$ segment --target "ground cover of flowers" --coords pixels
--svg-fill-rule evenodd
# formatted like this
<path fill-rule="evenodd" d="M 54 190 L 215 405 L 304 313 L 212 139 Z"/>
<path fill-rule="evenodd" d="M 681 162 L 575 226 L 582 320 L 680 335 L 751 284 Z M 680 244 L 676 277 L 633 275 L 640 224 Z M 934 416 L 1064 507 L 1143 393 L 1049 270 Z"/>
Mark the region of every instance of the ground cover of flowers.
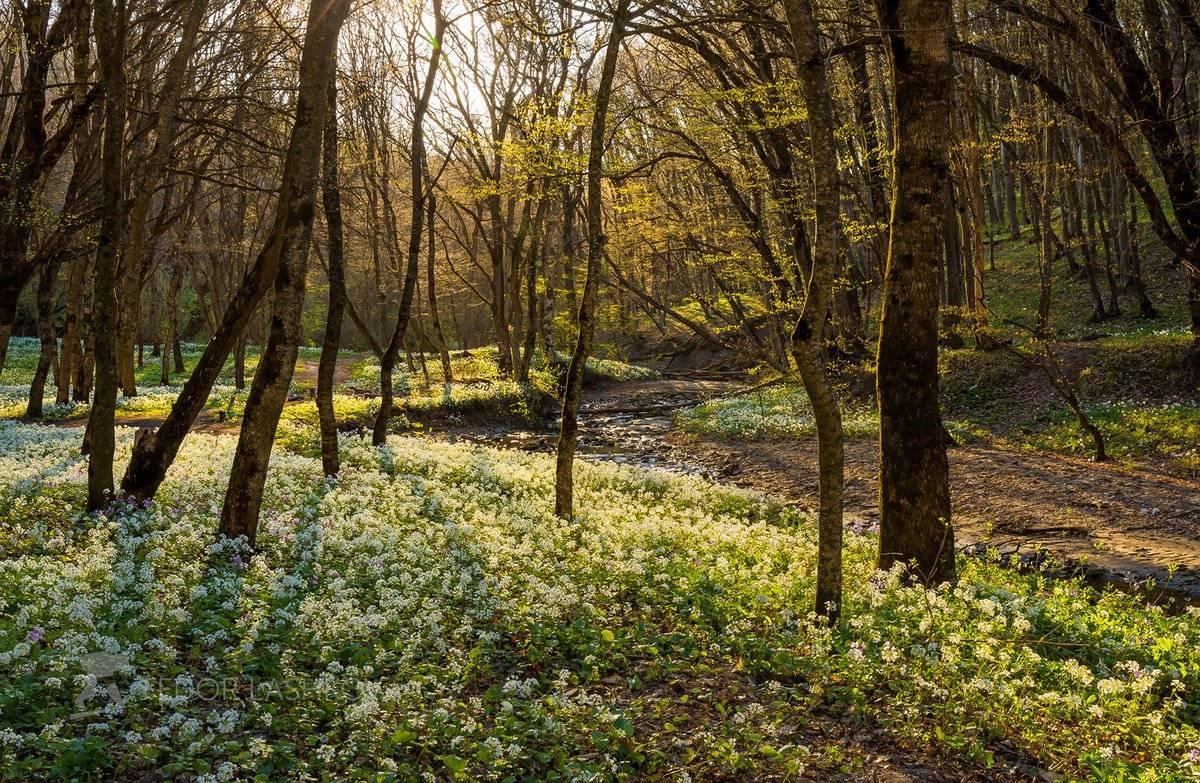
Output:
<path fill-rule="evenodd" d="M 807 396 L 802 387 L 796 384 L 785 383 L 759 389 L 745 394 L 709 401 L 680 412 L 677 419 L 685 431 L 697 435 L 739 439 L 765 439 L 792 438 L 815 433 L 815 422 Z M 860 407 L 847 406 L 842 412 L 844 433 L 849 437 L 872 435 L 878 432 L 878 414 L 873 410 Z"/>
<path fill-rule="evenodd" d="M 81 430 L 2 422 L 0 426 L 0 780 L 142 780 L 151 772 L 177 780 L 631 780 L 794 779 L 864 763 L 813 730 L 828 721 L 879 728 L 888 744 L 983 767 L 1021 760 L 1076 780 L 1195 780 L 1200 764 L 1200 612 L 1169 615 L 1121 593 L 1098 594 L 1073 581 L 1047 582 L 984 562 L 964 560 L 958 588 L 924 592 L 872 572 L 873 537 L 848 536 L 846 621 L 831 632 L 808 617 L 815 542 L 811 520 L 759 497 L 693 479 L 602 464 L 580 464 L 579 521 L 563 524 L 551 514 L 552 465 L 546 457 L 398 437 L 382 450 L 346 435 L 342 479 L 325 481 L 317 460 L 280 450 L 272 464 L 258 553 L 212 536 L 235 441 L 232 435 L 190 437 L 156 503 L 142 508 L 120 503 L 101 515 L 80 515 L 85 466 L 77 451 Z M 121 431 L 117 468 L 129 454 L 131 431 Z"/>

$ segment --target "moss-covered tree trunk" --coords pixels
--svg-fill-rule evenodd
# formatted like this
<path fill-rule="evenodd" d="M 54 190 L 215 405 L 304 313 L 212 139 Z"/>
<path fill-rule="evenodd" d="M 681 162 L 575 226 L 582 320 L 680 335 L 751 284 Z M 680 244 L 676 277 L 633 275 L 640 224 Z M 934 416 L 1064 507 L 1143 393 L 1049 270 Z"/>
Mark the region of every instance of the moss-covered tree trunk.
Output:
<path fill-rule="evenodd" d="M 795 49 L 802 90 L 808 111 L 809 139 L 813 170 L 816 227 L 811 275 L 807 285 L 808 292 L 791 338 L 792 352 L 814 414 L 818 444 L 819 490 L 817 577 L 815 603 L 817 613 L 834 619 L 841 609 L 843 518 L 844 452 L 841 414 L 825 371 L 821 341 L 833 287 L 834 271 L 838 262 L 840 210 L 840 187 L 832 105 L 825 67 L 826 62 L 810 0 L 787 0 L 784 6 Z"/>
<path fill-rule="evenodd" d="M 892 208 L 877 361 L 877 388 L 880 418 L 880 514 L 879 567 L 886 569 L 898 562 L 905 564 L 912 578 L 929 584 L 953 579 L 955 568 L 946 442 L 940 414 L 937 341 L 938 271 L 948 175 L 951 4 L 949 0 L 878 0 L 877 7 L 894 85 L 894 143 Z"/>
<path fill-rule="evenodd" d="M 556 453 L 555 510 L 558 517 L 569 520 L 574 516 L 573 467 L 578 432 L 577 416 L 582 390 L 585 367 L 593 339 L 596 291 L 606 242 L 602 220 L 602 169 L 607 116 L 618 59 L 629 9 L 629 0 L 620 0 L 613 16 L 612 26 L 595 95 L 588 159 L 586 212 L 588 252 L 585 280 L 578 312 L 578 336 L 565 381 L 561 421 Z"/>
<path fill-rule="evenodd" d="M 289 142 L 272 240 L 276 243 L 277 267 L 274 281 L 269 332 L 249 392 L 220 520 L 220 532 L 228 538 L 243 537 L 254 546 L 267 468 L 277 428 L 294 371 L 301 334 L 301 314 L 304 298 L 309 246 L 315 210 L 315 192 L 329 93 L 335 65 L 339 30 L 349 8 L 349 0 L 311 0 L 301 60 L 296 117 Z"/>
<path fill-rule="evenodd" d="M 317 375 L 316 399 L 320 428 L 322 464 L 325 475 L 337 475 L 340 469 L 336 422 L 333 401 L 333 388 L 346 300 L 344 273 L 344 248 L 341 201 L 338 174 L 338 113 L 336 77 L 334 72 L 329 89 L 328 106 L 323 139 L 323 206 L 326 224 L 328 249 L 328 280 L 329 286 L 327 314 Z"/>
<path fill-rule="evenodd" d="M 93 326 L 95 361 L 95 388 L 88 423 L 88 510 L 98 510 L 109 504 L 113 491 L 113 463 L 115 444 L 115 409 L 117 390 L 116 346 L 117 312 L 115 297 L 118 252 L 123 224 L 122 199 L 123 155 L 126 114 L 126 87 L 124 60 L 127 25 L 126 0 L 97 0 L 94 11 L 96 45 L 105 92 L 104 127 L 101 157 L 100 194 L 100 225 L 96 243 L 93 303 Z"/>

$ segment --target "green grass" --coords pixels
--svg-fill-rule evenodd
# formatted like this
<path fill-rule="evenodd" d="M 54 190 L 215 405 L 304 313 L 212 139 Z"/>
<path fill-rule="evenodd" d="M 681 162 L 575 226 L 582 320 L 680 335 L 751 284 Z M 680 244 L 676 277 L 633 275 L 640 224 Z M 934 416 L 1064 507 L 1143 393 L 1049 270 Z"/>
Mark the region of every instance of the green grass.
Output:
<path fill-rule="evenodd" d="M 587 360 L 585 366 L 586 375 L 591 379 L 614 382 L 625 382 L 639 380 L 650 380 L 662 377 L 659 372 L 650 368 L 623 362 L 618 360 L 591 356 Z M 564 368 L 568 366 L 571 360 L 572 356 L 563 352 L 556 355 L 555 362 Z"/>
<path fill-rule="evenodd" d="M 403 363 L 393 371 L 393 385 L 398 403 L 413 416 L 449 415 L 489 415 L 499 419 L 527 421 L 538 416 L 541 400 L 546 396 L 556 396 L 557 382 L 554 369 L 537 363 L 530 370 L 530 382 L 526 385 L 500 376 L 496 347 L 488 346 L 465 351 L 451 352 L 451 373 L 454 380 L 448 386 L 444 381 L 440 358 L 437 354 L 425 354 L 428 381 L 419 364 L 414 372 Z M 587 365 L 589 374 L 600 380 L 623 382 L 660 377 L 656 371 L 610 359 L 591 357 Z M 361 392 L 378 393 L 380 368 L 374 357 L 360 357 L 351 367 L 346 387 Z"/>
<path fill-rule="evenodd" d="M 1088 403 L 1084 408 L 1088 416 L 1102 431 L 1109 456 L 1124 460 L 1153 457 L 1157 460 L 1164 460 L 1173 471 L 1194 478 L 1200 477 L 1200 405 L 1179 403 L 1155 406 L 1126 402 Z M 1089 455 L 1093 453 L 1093 442 L 1078 426 L 1074 418 L 1066 411 L 1057 410 L 1032 420 L 1024 426 L 1020 442 L 1025 446 L 1059 453 Z"/>
<path fill-rule="evenodd" d="M 168 414 L 179 392 L 179 386 L 154 386 L 141 388 L 135 397 L 118 396 L 116 403 L 116 420 L 118 424 L 135 420 L 163 418 Z M 10 419 L 21 418 L 25 415 L 29 392 L 29 386 L 0 386 L 0 419 Z M 81 403 L 51 404 L 53 397 L 53 387 L 46 394 L 47 403 L 43 411 L 42 421 L 81 421 L 87 418 L 91 405 Z M 232 402 L 245 395 L 231 385 L 219 385 L 214 387 L 205 406 L 205 410 L 216 411 L 229 409 Z"/>
<path fill-rule="evenodd" d="M 1129 337 L 1059 346 L 1059 353 L 1085 352 L 1077 386 L 1087 413 L 1104 433 L 1110 457 L 1124 461 L 1151 460 L 1180 475 L 1196 476 L 1200 467 L 1197 451 L 1200 435 L 1197 423 L 1196 376 L 1183 366 L 1191 340 L 1183 335 L 1142 335 L 1134 339 Z M 995 439 L 1020 446 L 1063 454 L 1092 454 L 1092 440 L 1079 427 L 1073 415 L 1036 368 L 1029 367 L 1005 351 L 982 352 L 969 349 L 941 351 L 941 387 L 950 430 L 961 440 Z"/>
<path fill-rule="evenodd" d="M 1187 393 L 1191 380 L 1180 368 L 1187 344 L 1173 338 L 1144 338 L 1137 344 L 1089 344 L 1090 365 L 1082 372 L 1079 384 L 1086 411 L 1104 434 L 1110 457 L 1124 461 L 1151 460 L 1182 476 L 1200 477 L 1200 406 Z M 942 392 L 946 427 L 960 444 L 981 440 L 994 440 L 1064 454 L 1091 454 L 1093 445 L 1064 404 L 1037 373 L 1006 352 L 963 349 L 941 351 Z M 798 384 L 780 384 L 739 396 L 711 401 L 679 413 L 675 418 L 684 431 L 698 436 L 732 439 L 788 439 L 815 434 L 815 425 L 805 393 Z M 843 397 L 843 418 L 846 437 L 869 436 L 878 433 L 878 418 L 871 401 Z M 1028 398 L 1029 390 L 1021 385 L 1031 378 L 1042 387 L 1040 397 Z"/>
<path fill-rule="evenodd" d="M 466 415 L 482 415 L 504 420 L 528 421 L 538 415 L 538 392 L 551 393 L 554 387 L 552 375 L 539 368 L 531 369 L 531 383 L 523 384 L 500 377 L 494 346 L 470 350 L 469 352 L 451 352 L 451 371 L 454 381 L 445 385 L 439 356 L 435 354 L 426 354 L 426 366 L 429 372 L 428 382 L 418 365 L 416 372 L 409 371 L 404 363 L 393 371 L 393 386 L 397 405 L 411 416 Z M 360 393 L 377 394 L 379 389 L 380 367 L 374 357 L 360 357 L 351 367 L 349 380 L 343 385 Z"/>
<path fill-rule="evenodd" d="M 9 350 L 0 380 L 6 385 L 30 385 L 36 369 L 40 352 L 40 343 L 36 338 L 26 337 L 10 337 Z M 162 375 L 158 357 L 151 357 L 149 347 L 145 352 L 145 365 L 135 368 L 135 378 L 139 387 L 158 387 Z M 171 378 L 173 383 L 181 383 L 195 366 L 203 353 L 204 345 L 196 343 L 181 343 L 185 372 L 181 374 L 175 373 L 172 366 Z M 246 379 L 251 378 L 257 365 L 259 350 L 257 346 L 248 346 L 246 353 Z M 227 360 L 218 382 L 232 384 L 234 379 L 234 362 L 232 356 Z M 319 357 L 319 348 L 301 348 L 301 358 L 315 359 Z M 52 377 L 47 384 L 52 395 L 54 388 Z"/>
<path fill-rule="evenodd" d="M 940 388 L 944 407 L 951 416 L 968 420 L 981 427 L 996 428 L 1019 403 L 1009 393 L 1014 384 L 1032 372 L 1014 357 L 1002 351 L 983 352 L 968 348 L 964 349 L 943 349 L 939 355 Z"/>

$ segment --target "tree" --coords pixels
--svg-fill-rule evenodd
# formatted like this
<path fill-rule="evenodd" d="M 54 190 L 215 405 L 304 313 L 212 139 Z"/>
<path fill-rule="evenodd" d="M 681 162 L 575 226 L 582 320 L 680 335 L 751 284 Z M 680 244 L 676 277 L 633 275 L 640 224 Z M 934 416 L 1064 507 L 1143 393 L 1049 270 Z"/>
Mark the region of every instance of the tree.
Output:
<path fill-rule="evenodd" d="M 785 0 L 785 10 L 795 46 L 797 65 L 808 110 L 809 137 L 815 185 L 816 223 L 815 250 L 805 299 L 791 336 L 793 357 L 814 413 L 818 440 L 819 490 L 818 532 L 819 536 L 815 606 L 817 613 L 836 620 L 841 607 L 844 458 L 841 414 L 825 372 L 821 342 L 837 264 L 841 202 L 837 154 L 830 87 L 826 78 L 826 57 L 820 45 L 818 31 L 810 0 Z"/>
<path fill-rule="evenodd" d="M 319 97 L 301 90 L 305 99 L 297 102 L 283 160 L 278 202 L 270 210 L 264 204 L 257 230 L 253 223 L 245 188 L 236 188 L 240 198 L 217 202 L 234 213 L 227 218 L 229 239 L 213 257 L 213 279 L 218 271 L 229 275 L 235 288 L 225 299 L 223 311 L 219 317 L 218 286 L 212 280 L 212 336 L 164 420 L 157 429 L 139 431 L 121 486 L 124 492 L 139 499 L 153 498 L 231 354 L 236 348 L 235 365 L 239 379 L 243 362 L 244 332 L 276 278 L 278 269 L 298 237 L 285 235 L 307 220 L 310 226 L 315 202 L 311 189 L 315 182 L 316 161 L 308 174 L 308 144 L 315 144 L 319 155 L 321 127 L 310 129 L 316 106 L 324 106 L 326 85 L 322 85 Z M 237 76 L 235 92 L 239 92 L 259 73 L 263 62 L 275 56 L 270 46 L 260 48 L 256 41 L 242 48 L 233 59 L 244 72 Z M 238 280 L 243 260 L 237 250 L 260 229 L 262 238 L 258 251 Z M 243 102 L 237 102 L 229 123 L 235 126 L 267 120 L 247 114 Z M 252 170 L 266 164 L 261 158 L 244 160 L 242 151 L 232 146 L 229 162 Z M 320 13 L 326 7 L 331 15 L 339 6 L 329 0 L 314 0 L 315 9 L 310 4 L 309 17 L 315 12 L 324 24 L 332 24 L 329 15 Z M 201 235 L 208 236 L 208 219 L 202 212 L 197 222 Z M 301 77 L 312 78 L 305 66 L 305 50 L 301 50 Z M 266 147 L 266 142 L 254 142 L 251 149 Z M 316 69 L 316 63 L 310 58 L 308 70 Z M 211 165 L 216 151 L 205 157 Z M 231 147 L 219 136 L 222 148 Z"/>
<path fill-rule="evenodd" d="M 188 65 L 196 50 L 200 27 L 208 4 L 207 0 L 190 0 L 181 29 L 179 44 L 168 62 L 154 122 L 154 145 L 138 173 L 140 182 L 132 197 L 127 219 L 127 230 L 123 230 L 123 245 L 121 253 L 121 276 L 118 294 L 121 305 L 118 316 L 118 379 L 124 396 L 134 396 L 137 392 L 134 374 L 135 350 L 140 325 L 142 281 L 150 265 L 147 251 L 151 230 L 150 211 L 154 197 L 173 154 L 178 127 L 178 106 L 187 85 Z"/>
<path fill-rule="evenodd" d="M 56 55 L 71 39 L 77 25 L 87 26 L 88 17 L 85 0 L 70 0 L 59 5 L 57 16 L 52 15 L 54 4 L 48 0 L 31 0 L 14 8 L 14 19 L 19 23 L 24 39 L 24 67 L 19 90 L 0 144 L 0 373 L 4 368 L 11 331 L 21 293 L 27 283 L 38 271 L 38 258 L 29 251 L 34 230 L 39 224 L 38 213 L 43 207 L 41 198 L 47 178 L 62 157 L 108 83 L 104 78 L 75 101 L 55 129 L 47 124 L 57 112 L 54 102 L 48 108 L 48 77 Z"/>
<path fill-rule="evenodd" d="M 123 197 L 122 180 L 126 111 L 126 94 L 124 57 L 128 20 L 127 0 L 96 0 L 94 15 L 96 46 L 105 91 L 104 130 L 101 169 L 101 219 L 96 251 L 93 300 L 96 365 L 95 391 L 88 422 L 89 448 L 88 483 L 88 509 L 93 511 L 105 507 L 111 500 L 113 489 L 113 459 L 115 447 L 115 409 L 117 390 L 116 344 L 116 303 L 115 298 L 117 258 L 122 237 L 123 221 L 122 213 Z"/>
<path fill-rule="evenodd" d="M 311 0 L 301 59 L 295 118 L 283 171 L 283 182 L 276 210 L 275 225 L 264 252 L 274 256 L 274 274 L 271 328 L 249 393 L 221 515 L 220 532 L 230 538 L 244 537 L 252 547 L 256 539 L 258 517 L 269 460 L 280 416 L 292 378 L 300 339 L 300 318 L 304 297 L 308 252 L 315 209 L 316 179 L 336 58 L 338 34 L 349 9 L 349 0 Z"/>
<path fill-rule="evenodd" d="M 393 369 L 408 328 L 418 275 L 427 200 L 424 185 L 426 152 L 425 148 L 424 123 L 441 57 L 445 20 L 442 14 L 440 0 L 433 0 L 434 24 L 433 45 L 421 91 L 414 103 L 410 159 L 411 213 L 409 239 L 403 286 L 395 324 L 391 337 L 380 357 L 380 405 L 374 423 L 372 440 L 374 445 L 381 445 L 385 443 L 393 406 Z"/>
<path fill-rule="evenodd" d="M 327 114 L 323 138 L 323 178 L 322 183 L 323 205 L 327 232 L 329 293 L 327 314 L 318 369 L 316 400 L 319 417 L 323 469 L 326 475 L 337 475 L 340 469 L 336 421 L 333 403 L 333 388 L 346 300 L 344 273 L 344 246 L 341 199 L 338 175 L 338 110 L 336 72 L 334 68 L 329 89 Z"/>
<path fill-rule="evenodd" d="M 1193 10 L 1186 2 L 1163 3 L 1155 0 L 1119 7 L 1115 0 L 1087 0 L 1079 10 L 1056 4 L 1046 11 L 1026 3 L 999 3 L 1002 10 L 1051 38 L 1056 48 L 1070 44 L 1074 60 L 1091 75 L 1087 90 L 1052 75 L 1053 71 L 1034 62 L 1024 62 L 980 42 L 957 39 L 955 48 L 1040 90 L 1046 98 L 1088 129 L 1103 147 L 1146 206 L 1153 231 L 1179 258 L 1187 285 L 1193 361 L 1200 361 L 1200 166 L 1190 125 L 1195 113 L 1186 87 L 1187 70 L 1172 66 L 1191 56 L 1183 51 L 1200 43 Z M 1142 169 L 1123 125 L 1113 119 L 1122 115 L 1144 143 L 1157 174 L 1149 176 Z M 1176 37 L 1178 51 L 1171 51 L 1171 39 L 1162 27 L 1168 6 L 1186 31 Z M 1149 32 L 1143 44 L 1127 31 L 1133 25 L 1123 22 L 1122 13 L 1140 11 L 1138 22 Z M 1169 211 L 1151 182 L 1161 175 Z"/>
<path fill-rule="evenodd" d="M 606 125 L 619 53 L 630 13 L 630 0 L 619 0 L 612 14 L 612 23 L 595 95 L 588 156 L 586 217 L 588 237 L 588 251 L 585 281 L 578 311 L 578 335 L 564 385 L 560 431 L 556 450 L 555 512 L 560 518 L 570 520 L 574 513 L 574 493 L 573 470 L 578 430 L 577 419 L 586 363 L 590 353 L 595 329 L 595 303 L 601 263 L 605 250 L 606 239 L 603 228 L 602 201 L 603 160 L 606 136 Z"/>
<path fill-rule="evenodd" d="M 892 206 L 877 358 L 876 378 L 880 420 L 880 514 L 879 567 L 885 569 L 902 562 L 913 580 L 928 584 L 954 579 L 955 564 L 945 432 L 940 416 L 937 343 L 938 272 L 949 165 L 950 30 L 952 19 L 950 0 L 915 2 L 879 0 L 877 10 L 893 82 L 894 145 Z"/>

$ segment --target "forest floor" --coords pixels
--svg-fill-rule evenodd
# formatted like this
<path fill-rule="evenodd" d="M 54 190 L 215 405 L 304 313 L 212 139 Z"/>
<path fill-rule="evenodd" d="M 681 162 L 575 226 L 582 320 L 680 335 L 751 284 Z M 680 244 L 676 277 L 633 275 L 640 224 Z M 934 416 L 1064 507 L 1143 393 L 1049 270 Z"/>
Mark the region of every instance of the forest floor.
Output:
<path fill-rule="evenodd" d="M 989 364 L 974 375 L 956 369 L 953 378 L 969 377 L 963 387 L 1004 391 L 983 399 L 965 394 L 962 404 L 986 409 L 949 457 L 959 547 L 984 547 L 1015 555 L 1052 572 L 1077 573 L 1124 588 L 1153 578 L 1162 596 L 1200 605 L 1200 482 L 1171 468 L 1167 458 L 1124 457 L 1101 465 L 1085 458 L 1019 445 L 1026 414 L 1045 403 L 1034 380 L 1027 389 Z M 744 402 L 753 383 L 698 372 L 669 378 L 595 382 L 585 390 L 579 449 L 581 458 L 704 476 L 724 484 L 749 488 L 797 509 L 813 510 L 817 493 L 816 438 L 808 434 L 762 437 L 699 434 L 686 427 L 687 412 L 704 403 Z M 986 762 L 946 748 L 932 739 L 899 741 L 885 720 L 865 719 L 841 702 L 816 700 L 806 716 L 782 720 L 778 742 L 811 749 L 814 756 L 801 780 L 899 783 L 969 781 L 1055 781 L 1057 765 L 1037 758 L 1003 736 L 988 742 Z M 654 713 L 643 711 L 637 735 L 656 737 L 647 746 L 671 758 L 684 745 L 710 743 L 714 727 L 725 725 L 727 704 L 746 705 L 761 697 L 762 682 L 739 664 L 707 672 L 695 679 L 664 679 L 636 693 L 623 677 L 607 676 L 596 686 L 633 714 L 644 702 L 656 705 Z M 408 410 L 414 397 L 403 399 L 394 425 L 398 432 L 438 440 L 467 441 L 524 452 L 549 452 L 553 447 L 558 425 L 527 410 L 524 418 L 507 415 L 507 407 Z M 846 526 L 862 533 L 875 526 L 876 439 L 864 430 L 861 411 L 848 408 L 848 420 L 859 416 L 846 443 Z M 309 355 L 298 362 L 286 420 L 302 423 L 308 434 L 279 440 L 278 447 L 312 457 L 313 403 L 317 361 Z M 370 391 L 348 389 L 361 356 L 338 362 L 336 381 L 361 408 L 339 415 L 340 427 L 357 428 L 365 424 Z M 194 430 L 208 433 L 234 433 L 240 425 L 239 409 L 232 403 L 204 411 Z M 158 400 L 153 410 L 130 411 L 118 419 L 122 426 L 156 426 L 164 417 Z M 720 490 L 700 501 L 698 519 L 720 514 Z M 873 551 L 848 545 L 847 564 L 870 567 Z M 802 420 L 805 411 L 787 396 L 785 406 L 793 419 Z M 870 700 L 886 702 L 885 691 L 874 686 L 863 691 Z M 1095 364 L 1079 349 L 1068 357 L 1072 365 Z M 620 520 L 636 522 L 629 507 L 613 502 Z M 972 558 L 963 571 L 987 567 L 988 558 Z M 219 439 L 192 438 L 192 448 L 203 449 Z M 1031 579 L 1001 567 L 1002 579 Z M 989 354 L 962 357 L 978 364 L 992 361 Z M 703 534 L 688 546 L 717 545 Z M 419 440 L 418 452 L 446 448 Z M 685 496 L 688 480 L 672 479 Z M 54 423 L 79 427 L 78 417 Z M 519 540 L 508 530 L 498 540 Z M 514 463 L 528 458 L 512 453 Z"/>
<path fill-rule="evenodd" d="M 956 536 L 960 549 L 990 548 L 1052 572 L 1081 573 L 1096 582 L 1140 586 L 1153 579 L 1153 595 L 1200 603 L 1200 481 L 1176 474 L 1154 459 L 1128 459 L 1098 463 L 1084 457 L 1020 447 L 997 438 L 975 437 L 949 450 Z M 745 388 L 741 383 L 702 376 L 599 383 L 585 392 L 579 449 L 581 457 L 702 475 L 727 484 L 753 489 L 805 510 L 815 511 L 817 492 L 817 445 L 813 434 L 782 438 L 737 438 L 691 434 L 678 425 L 673 415 L 705 401 L 734 395 Z M 432 437 L 537 452 L 552 451 L 557 430 L 553 422 L 529 423 L 493 420 L 486 417 L 433 417 L 426 417 L 420 430 Z M 874 435 L 846 438 L 845 487 L 846 525 L 862 529 L 877 526 L 878 451 Z M 236 432 L 241 420 L 225 420 L 218 411 L 205 410 L 192 428 L 199 432 Z M 315 386 L 317 362 L 303 359 L 297 365 L 295 382 L 299 389 Z M 151 427 L 161 423 L 163 415 L 135 415 L 120 418 L 122 426 Z M 344 384 L 350 375 L 351 362 L 340 361 L 336 381 Z"/>
<path fill-rule="evenodd" d="M 991 546 L 1006 554 L 1033 555 L 1040 551 L 1080 565 L 1095 578 L 1140 581 L 1151 577 L 1168 590 L 1200 599 L 1200 483 L 1163 473 L 1152 467 L 1093 462 L 1083 459 L 977 441 L 949 450 L 955 529 L 959 546 Z M 674 434 L 667 441 L 729 482 L 793 501 L 814 510 L 817 492 L 816 440 L 813 436 L 790 441 L 736 442 Z M 846 440 L 846 523 L 869 527 L 877 523 L 878 449 L 874 438 L 853 438 Z"/>
<path fill-rule="evenodd" d="M 959 547 L 988 546 L 1007 554 L 1035 557 L 1042 552 L 1101 581 L 1141 582 L 1151 577 L 1165 593 L 1200 601 L 1200 481 L 1173 475 L 1152 460 L 1097 463 L 1085 458 L 1023 448 L 978 438 L 949 450 L 956 530 Z M 608 385 L 592 393 L 592 409 L 625 411 L 629 433 L 625 440 L 663 461 L 685 468 L 697 468 L 721 481 L 757 490 L 815 511 L 818 472 L 816 437 L 750 440 L 695 436 L 676 427 L 662 428 L 661 407 L 728 394 L 738 386 L 711 380 L 666 379 Z M 845 497 L 847 524 L 868 528 L 877 523 L 878 444 L 874 437 L 853 437 L 846 440 Z M 585 446 L 590 429 L 586 412 L 583 423 Z M 650 415 L 637 417 L 639 407 Z"/>

